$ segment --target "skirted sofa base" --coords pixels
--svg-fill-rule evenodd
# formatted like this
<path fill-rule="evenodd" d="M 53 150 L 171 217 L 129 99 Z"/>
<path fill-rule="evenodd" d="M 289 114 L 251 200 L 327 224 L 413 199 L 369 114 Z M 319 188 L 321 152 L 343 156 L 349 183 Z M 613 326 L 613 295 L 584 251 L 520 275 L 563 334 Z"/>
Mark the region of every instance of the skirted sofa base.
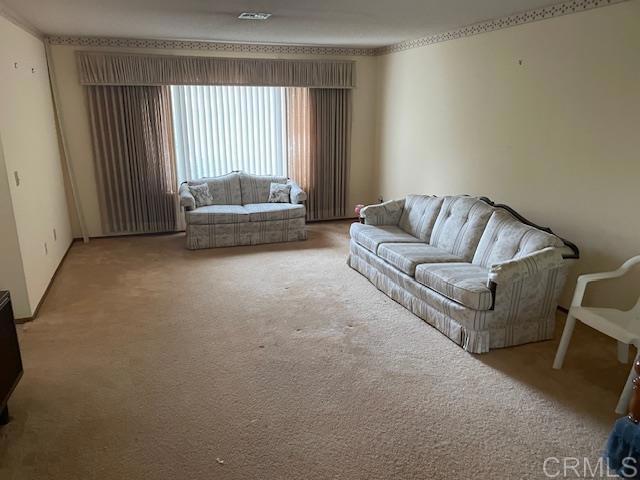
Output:
<path fill-rule="evenodd" d="M 221 247 L 254 245 L 270 243 L 288 242 L 306 240 L 307 236 L 305 225 L 305 218 L 292 218 L 294 219 L 266 221 L 201 225 L 189 223 L 186 227 L 187 249 L 199 249 Z"/>
<path fill-rule="evenodd" d="M 191 250 L 221 247 L 241 246 L 307 240 L 305 225 L 306 209 L 303 203 L 307 196 L 297 183 L 282 176 L 265 176 L 253 175 L 242 172 L 233 172 L 222 176 L 197 179 L 182 183 L 180 187 L 180 202 L 185 211 L 186 235 L 186 247 Z M 271 184 L 289 185 L 289 202 L 269 202 Z M 196 205 L 196 201 L 189 187 L 207 184 L 210 197 L 205 204 Z"/>
<path fill-rule="evenodd" d="M 556 304 L 568 270 L 566 266 L 538 273 L 516 282 L 508 289 L 497 289 L 496 309 L 482 311 L 470 309 L 439 294 L 419 283 L 413 278 L 390 265 L 352 239 L 350 243 L 350 253 L 347 261 L 348 265 L 362 274 L 375 286 L 389 297 L 438 330 L 467 351 L 474 353 L 485 353 L 493 349 L 552 339 L 554 334 Z"/>

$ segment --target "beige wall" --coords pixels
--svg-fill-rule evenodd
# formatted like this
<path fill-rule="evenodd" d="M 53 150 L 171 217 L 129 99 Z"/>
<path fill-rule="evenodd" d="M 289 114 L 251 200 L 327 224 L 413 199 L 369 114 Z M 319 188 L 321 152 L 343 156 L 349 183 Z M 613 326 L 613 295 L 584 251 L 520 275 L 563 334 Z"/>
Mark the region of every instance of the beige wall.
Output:
<path fill-rule="evenodd" d="M 0 269 L 0 288 L 11 288 L 17 318 L 28 317 L 33 314 L 72 239 L 60 161 L 53 109 L 43 42 L 0 16 L 0 132 L 3 162 L 0 166 L 0 192 L 4 249 L 0 247 L 1 264 L 12 263 L 11 271 Z M 18 172 L 21 181 L 19 187 L 14 180 L 14 172 Z M 4 223 L 9 217 L 14 217 L 14 223 Z M 26 285 L 26 297 L 22 289 L 21 284 Z"/>
<path fill-rule="evenodd" d="M 29 298 L 27 291 L 15 222 L 12 199 L 10 194 L 8 178 L 5 174 L 5 164 L 0 138 L 0 232 L 0 286 L 0 290 L 6 290 L 10 292 L 15 316 L 21 318 L 30 316 Z"/>
<path fill-rule="evenodd" d="M 410 193 L 454 194 L 462 193 L 487 195 L 497 202 L 509 204 L 535 223 L 550 226 L 557 233 L 575 242 L 582 250 L 582 260 L 574 267 L 574 273 L 615 268 L 625 259 L 640 252 L 640 4 L 639 0 L 379 57 L 378 163 L 379 192 L 387 199 Z M 614 282 L 592 289 L 589 298 L 593 302 L 629 304 L 640 292 L 637 275 L 634 282 Z M 563 303 L 567 303 L 575 281 L 571 277 Z"/>
<path fill-rule="evenodd" d="M 52 50 L 53 64 L 56 72 L 64 124 L 68 139 L 68 145 L 77 181 L 81 204 L 90 236 L 102 236 L 102 232 L 97 193 L 88 114 L 85 92 L 79 84 L 75 56 L 78 47 L 53 45 Z M 377 198 L 373 188 L 374 134 L 376 59 L 372 57 L 352 57 L 356 62 L 357 87 L 354 91 L 353 104 L 354 108 L 349 202 L 352 206 L 358 203 L 371 203 Z M 175 50 L 177 51 L 144 49 L 148 53 L 154 53 L 184 55 L 242 56 L 238 53 Z M 251 54 L 244 56 L 278 58 L 313 58 L 312 56 L 302 57 L 294 55 L 269 55 Z M 75 213 L 72 213 L 75 237 L 80 234 Z M 142 51 L 139 49 L 129 49 L 125 51 Z"/>

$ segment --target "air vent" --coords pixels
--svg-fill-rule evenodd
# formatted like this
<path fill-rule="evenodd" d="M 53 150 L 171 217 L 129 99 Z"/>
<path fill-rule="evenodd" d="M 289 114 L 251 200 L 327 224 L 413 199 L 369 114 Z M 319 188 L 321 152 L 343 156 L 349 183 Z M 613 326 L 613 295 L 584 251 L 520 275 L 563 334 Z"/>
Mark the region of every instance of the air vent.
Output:
<path fill-rule="evenodd" d="M 242 12 L 238 17 L 239 19 L 252 20 L 267 20 L 273 14 L 269 13 L 249 12 Z"/>

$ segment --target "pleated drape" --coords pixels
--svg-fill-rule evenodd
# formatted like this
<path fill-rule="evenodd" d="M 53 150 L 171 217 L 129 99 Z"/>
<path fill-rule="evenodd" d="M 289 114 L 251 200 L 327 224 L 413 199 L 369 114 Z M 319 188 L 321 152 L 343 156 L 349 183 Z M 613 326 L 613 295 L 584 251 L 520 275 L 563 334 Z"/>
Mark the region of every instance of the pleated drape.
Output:
<path fill-rule="evenodd" d="M 113 52 L 98 52 L 78 51 L 76 54 L 80 84 L 85 85 L 223 85 L 334 88 L 355 88 L 355 75 L 354 60 L 307 60 L 243 58 L 144 54 Z"/>
<path fill-rule="evenodd" d="M 351 136 L 352 100 L 350 90 L 340 89 L 311 89 L 287 88 L 287 128 L 289 176 L 300 184 L 308 194 L 307 207 L 307 218 L 312 221 L 347 217 L 347 207 Z"/>
<path fill-rule="evenodd" d="M 87 86 L 97 180 L 103 228 L 106 234 L 145 233 L 175 231 L 178 227 L 178 201 L 173 142 L 170 93 L 168 87 L 106 86 Z"/>

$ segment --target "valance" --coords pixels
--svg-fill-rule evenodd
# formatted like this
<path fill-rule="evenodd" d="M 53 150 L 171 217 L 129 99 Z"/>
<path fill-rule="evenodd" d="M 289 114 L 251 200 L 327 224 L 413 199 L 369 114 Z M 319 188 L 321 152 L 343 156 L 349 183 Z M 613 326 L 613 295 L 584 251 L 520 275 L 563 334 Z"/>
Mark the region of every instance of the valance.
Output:
<path fill-rule="evenodd" d="M 227 85 L 327 88 L 355 88 L 355 70 L 353 61 L 335 60 L 304 60 L 270 59 L 138 54 L 132 53 L 77 51 L 77 58 L 80 81 L 82 85 Z"/>

